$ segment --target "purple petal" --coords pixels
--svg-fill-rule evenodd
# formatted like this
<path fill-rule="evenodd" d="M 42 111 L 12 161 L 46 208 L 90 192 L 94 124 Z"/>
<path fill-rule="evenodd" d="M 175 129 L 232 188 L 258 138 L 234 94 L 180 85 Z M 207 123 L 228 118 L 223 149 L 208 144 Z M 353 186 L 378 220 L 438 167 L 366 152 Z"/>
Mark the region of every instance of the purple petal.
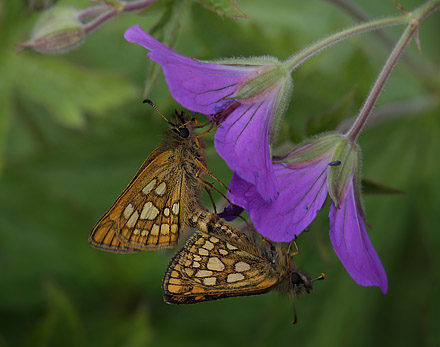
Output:
<path fill-rule="evenodd" d="M 382 264 L 368 236 L 360 209 L 357 206 L 352 183 L 349 187 L 345 199 L 341 201 L 339 210 L 332 202 L 329 215 L 330 221 L 330 238 L 335 251 L 344 266 L 355 282 L 363 286 L 379 286 L 385 295 L 388 289 L 388 282 L 386 274 Z"/>
<path fill-rule="evenodd" d="M 227 221 L 232 221 L 236 219 L 244 210 L 242 207 L 234 205 L 228 205 L 228 206 L 224 208 L 223 212 L 219 213 L 218 214 L 219 217 L 224 219 Z"/>
<path fill-rule="evenodd" d="M 124 36 L 126 40 L 140 45 L 151 51 L 147 56 L 162 66 L 170 92 L 175 100 L 179 102 L 182 106 L 194 111 L 208 115 L 217 113 L 228 104 L 231 102 L 227 99 L 233 97 L 235 92 L 235 87 L 238 81 L 251 71 L 256 67 L 244 67 L 228 66 L 219 64 L 202 62 L 179 54 L 164 45 L 142 30 L 139 25 L 135 25 L 127 30 Z"/>
<path fill-rule="evenodd" d="M 244 207 L 249 214 L 258 232 L 264 236 L 276 242 L 289 242 L 306 229 L 316 216 L 318 210 L 322 208 L 328 192 L 326 183 L 328 168 L 326 159 L 297 169 L 290 168 L 283 164 L 279 163 L 274 164 L 274 168 L 280 187 L 280 194 L 277 200 L 270 203 L 265 202 L 260 196 L 254 186 L 234 175 L 229 186 L 231 190 L 229 197 L 233 203 Z"/>
<path fill-rule="evenodd" d="M 220 126 L 217 131 L 215 137 L 215 147 L 217 151 L 231 169 L 242 178 L 255 186 L 263 199 L 269 202 L 276 199 L 279 193 L 279 186 L 273 169 L 269 151 L 269 139 L 270 129 L 272 125 L 273 105 L 275 101 L 271 98 L 257 104 L 242 104 L 232 112 Z"/>

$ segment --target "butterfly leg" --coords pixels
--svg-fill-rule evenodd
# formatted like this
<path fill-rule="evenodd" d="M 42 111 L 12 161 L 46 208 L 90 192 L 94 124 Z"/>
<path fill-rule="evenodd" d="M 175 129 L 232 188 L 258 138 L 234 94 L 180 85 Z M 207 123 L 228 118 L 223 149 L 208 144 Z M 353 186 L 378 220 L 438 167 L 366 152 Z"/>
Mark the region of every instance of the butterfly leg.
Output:
<path fill-rule="evenodd" d="M 207 191 L 208 195 L 213 206 L 214 212 L 214 214 L 217 214 L 216 204 L 215 203 L 212 196 L 211 192 L 208 188 L 208 187 L 205 186 L 205 190 Z"/>
<path fill-rule="evenodd" d="M 214 126 L 213 123 L 211 123 L 210 128 L 202 133 L 196 136 L 195 139 L 195 140 L 197 147 L 199 147 L 199 143 L 198 138 L 208 135 L 210 133 L 215 130 L 219 127 L 219 124 Z M 205 126 L 210 123 L 206 123 L 208 124 L 202 125 Z"/>
<path fill-rule="evenodd" d="M 295 246 L 295 251 L 291 252 L 290 252 L 290 256 L 295 256 L 299 254 L 299 249 L 296 241 L 297 237 L 296 235 L 295 238 L 290 242 L 288 247 L 289 251 L 291 250 L 292 244 Z"/>
<path fill-rule="evenodd" d="M 196 157 L 195 160 L 196 162 L 206 174 L 214 179 L 220 184 L 228 191 L 230 191 L 230 189 L 220 180 L 215 176 L 214 176 L 212 172 L 210 172 L 206 166 L 199 160 Z M 229 203 L 229 199 L 226 198 L 228 201 Z M 221 194 L 222 195 L 224 196 L 225 195 Z"/>
<path fill-rule="evenodd" d="M 228 203 L 233 204 L 228 197 L 221 192 L 216 188 L 209 182 L 198 176 L 200 175 L 197 172 L 196 176 L 202 183 L 210 188 L 215 191 L 225 199 Z"/>

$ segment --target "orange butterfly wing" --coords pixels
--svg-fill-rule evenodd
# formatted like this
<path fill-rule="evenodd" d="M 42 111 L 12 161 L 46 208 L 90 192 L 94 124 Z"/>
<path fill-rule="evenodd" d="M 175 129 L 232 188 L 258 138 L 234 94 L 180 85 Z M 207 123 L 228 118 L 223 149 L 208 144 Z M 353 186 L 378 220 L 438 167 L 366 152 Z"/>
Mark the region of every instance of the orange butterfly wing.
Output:
<path fill-rule="evenodd" d="M 89 237 L 89 243 L 94 247 L 107 251 L 119 253 L 129 253 L 144 250 L 170 248 L 176 245 L 181 230 L 183 226 L 180 207 L 181 189 L 183 184 L 184 176 L 181 168 L 174 167 L 174 150 L 161 151 L 160 147 L 150 155 L 138 171 L 133 179 L 111 207 L 98 222 L 93 229 Z"/>

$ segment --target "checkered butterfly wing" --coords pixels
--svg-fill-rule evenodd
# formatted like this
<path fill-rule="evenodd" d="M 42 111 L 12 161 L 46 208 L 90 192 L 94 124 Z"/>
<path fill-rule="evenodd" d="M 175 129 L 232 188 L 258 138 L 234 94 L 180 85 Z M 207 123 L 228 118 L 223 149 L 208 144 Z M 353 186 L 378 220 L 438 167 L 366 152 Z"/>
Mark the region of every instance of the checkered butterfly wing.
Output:
<path fill-rule="evenodd" d="M 133 179 L 112 206 L 94 227 L 89 237 L 89 243 L 94 247 L 111 252 L 128 253 L 143 250 L 154 250 L 174 247 L 191 211 L 197 212 L 197 196 L 200 190 L 200 183 L 196 176 L 198 168 L 194 160 L 194 153 L 187 148 L 194 145 L 192 132 L 183 136 L 170 131 L 165 137 L 164 144 L 155 150 L 142 165 Z M 203 161 L 204 152 L 200 151 L 201 155 L 200 159 Z M 188 122 L 186 118 L 182 118 L 182 123 Z M 177 114 L 182 115 L 189 117 L 183 113 Z"/>
<path fill-rule="evenodd" d="M 167 303 L 176 304 L 190 304 L 230 297 L 261 294 L 270 291 L 278 283 L 279 275 L 267 254 L 259 250 L 250 239 L 236 233 L 226 225 L 221 228 L 213 228 L 207 233 L 198 231 L 190 237 L 184 246 L 174 257 L 170 263 L 164 277 L 163 284 L 164 299 Z"/>

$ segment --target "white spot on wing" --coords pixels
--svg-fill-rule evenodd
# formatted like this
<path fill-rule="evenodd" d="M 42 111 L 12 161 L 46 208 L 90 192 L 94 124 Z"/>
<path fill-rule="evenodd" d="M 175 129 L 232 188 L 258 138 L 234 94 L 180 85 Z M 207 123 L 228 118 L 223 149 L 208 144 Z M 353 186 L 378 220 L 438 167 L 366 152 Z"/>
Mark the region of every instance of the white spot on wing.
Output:
<path fill-rule="evenodd" d="M 227 248 L 231 250 L 235 250 L 238 248 L 228 243 L 227 244 Z"/>
<path fill-rule="evenodd" d="M 163 224 L 162 223 L 160 232 L 162 235 L 166 235 L 170 233 L 169 232 L 170 229 L 168 224 Z"/>
<path fill-rule="evenodd" d="M 174 215 L 178 215 L 179 213 L 180 207 L 178 202 L 176 203 L 174 203 L 172 209 Z"/>
<path fill-rule="evenodd" d="M 203 244 L 203 248 L 208 249 L 206 250 L 210 250 L 214 248 L 214 244 L 209 241 L 206 241 L 204 245 Z"/>
<path fill-rule="evenodd" d="M 130 228 L 134 227 L 139 217 L 139 215 L 137 211 L 135 211 L 131 216 L 127 222 L 126 225 L 129 229 Z"/>
<path fill-rule="evenodd" d="M 202 248 L 201 247 L 198 251 L 199 254 L 205 256 L 209 254 L 207 250 Z"/>
<path fill-rule="evenodd" d="M 210 270 L 218 271 L 222 271 L 225 269 L 225 265 L 221 262 L 219 258 L 215 257 L 210 257 L 207 264 L 207 268 Z"/>
<path fill-rule="evenodd" d="M 159 225 L 155 224 L 153 224 L 153 226 L 151 230 L 151 234 L 155 236 L 157 236 L 159 233 Z"/>
<path fill-rule="evenodd" d="M 213 272 L 208 270 L 200 270 L 194 275 L 197 277 L 208 277 L 213 275 Z"/>
<path fill-rule="evenodd" d="M 250 265 L 247 263 L 240 261 L 235 264 L 235 271 L 240 272 L 242 272 L 250 270 Z"/>
<path fill-rule="evenodd" d="M 211 286 L 216 284 L 216 278 L 214 277 L 206 277 L 208 278 L 204 278 L 203 283 L 205 285 Z"/>
<path fill-rule="evenodd" d="M 166 183 L 164 182 L 162 182 L 156 189 L 155 191 L 157 195 L 161 196 L 164 195 L 164 194 L 166 190 Z"/>
<path fill-rule="evenodd" d="M 171 232 L 175 234 L 178 232 L 178 225 L 176 224 L 172 224 L 171 227 Z"/>
<path fill-rule="evenodd" d="M 230 283 L 239 281 L 244 279 L 244 275 L 240 273 L 232 273 L 234 274 L 229 274 L 227 278 L 227 282 Z"/>
<path fill-rule="evenodd" d="M 142 191 L 145 195 L 148 195 L 154 187 L 156 183 L 156 179 L 154 179 L 148 183 L 144 188 Z"/>
<path fill-rule="evenodd" d="M 142 210 L 140 218 L 143 219 L 153 220 L 158 216 L 159 212 L 159 210 L 153 205 L 151 201 L 150 201 L 146 203 L 145 203 Z"/>
<path fill-rule="evenodd" d="M 167 206 L 164 210 L 164 214 L 167 218 L 170 214 L 170 210 Z"/>
<path fill-rule="evenodd" d="M 125 209 L 124 212 L 124 218 L 127 219 L 130 217 L 134 209 L 132 205 L 133 204 L 128 204 Z"/>

